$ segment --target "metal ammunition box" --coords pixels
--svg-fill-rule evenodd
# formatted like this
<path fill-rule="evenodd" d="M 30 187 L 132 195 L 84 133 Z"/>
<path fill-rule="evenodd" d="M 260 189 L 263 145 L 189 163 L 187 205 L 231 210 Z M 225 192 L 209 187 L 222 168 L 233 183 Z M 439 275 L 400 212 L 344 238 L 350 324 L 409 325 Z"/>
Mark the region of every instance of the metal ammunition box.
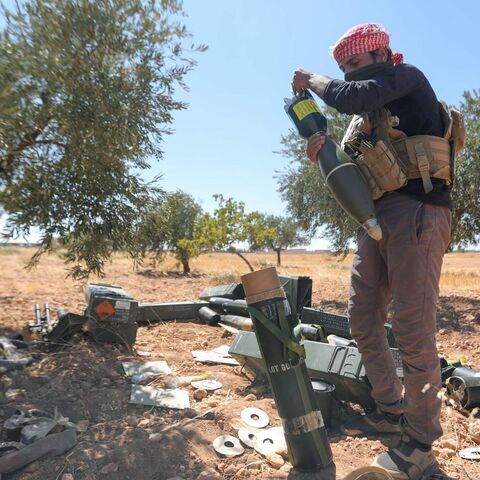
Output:
<path fill-rule="evenodd" d="M 97 341 L 101 343 L 119 343 L 131 345 L 135 343 L 137 328 L 138 302 L 125 292 L 121 287 L 107 284 L 97 284 L 89 283 L 86 287 L 85 292 L 86 304 L 85 315 L 88 319 L 84 327 L 87 332 Z"/>
<path fill-rule="evenodd" d="M 374 407 L 374 402 L 370 394 L 371 386 L 366 375 L 361 356 L 357 348 L 336 346 L 314 341 L 304 340 L 306 355 L 306 364 L 310 378 L 324 381 L 335 385 L 334 399 L 338 400 L 358 403 L 368 410 Z M 265 376 L 265 365 L 254 333 L 243 331 L 237 334 L 229 350 L 230 355 L 240 363 L 248 368 L 256 375 Z M 399 349 L 391 348 L 392 355 L 397 369 L 397 377 L 404 378 Z"/>
<path fill-rule="evenodd" d="M 338 347 L 323 343 L 305 340 L 304 344 L 306 353 L 306 364 L 308 372 L 311 378 L 324 381 L 335 385 L 334 397 L 338 400 L 361 404 L 366 409 L 374 408 L 374 402 L 370 394 L 371 388 L 366 376 L 360 353 L 353 347 Z M 242 365 L 247 367 L 257 375 L 265 375 L 265 365 L 254 333 L 241 331 L 237 334 L 228 352 Z"/>
<path fill-rule="evenodd" d="M 312 293 L 312 279 L 307 276 L 293 276 L 279 275 L 278 277 L 287 297 L 288 300 L 291 306 L 296 308 L 296 313 L 301 314 L 304 307 L 311 307 Z"/>
<path fill-rule="evenodd" d="M 213 287 L 209 287 L 203 290 L 199 298 L 202 300 L 208 300 L 213 297 L 220 297 L 234 300 L 237 299 L 245 299 L 245 294 L 244 289 L 242 284 L 230 284 L 226 285 L 222 285 Z"/>
<path fill-rule="evenodd" d="M 325 336 L 332 334 L 348 339 L 352 339 L 349 326 L 348 318 L 347 316 L 310 308 L 304 308 L 301 313 L 301 322 L 307 324 L 312 324 L 322 326 Z M 385 322 L 385 328 L 386 330 L 388 343 L 390 347 L 397 347 L 396 341 L 394 337 L 393 330 L 391 324 Z"/>

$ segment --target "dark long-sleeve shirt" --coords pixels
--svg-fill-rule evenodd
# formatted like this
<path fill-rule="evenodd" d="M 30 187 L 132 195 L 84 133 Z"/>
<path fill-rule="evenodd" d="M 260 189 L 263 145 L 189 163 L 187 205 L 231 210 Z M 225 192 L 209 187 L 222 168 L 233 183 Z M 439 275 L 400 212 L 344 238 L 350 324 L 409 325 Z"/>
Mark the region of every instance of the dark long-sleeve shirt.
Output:
<path fill-rule="evenodd" d="M 421 135 L 431 135 L 443 137 L 444 128 L 437 98 L 429 82 L 423 73 L 415 67 L 407 64 L 393 65 L 387 61 L 384 68 L 374 74 L 367 80 L 355 81 L 331 80 L 326 87 L 323 98 L 326 104 L 331 106 L 341 113 L 352 114 L 360 114 L 384 107 L 390 111 L 392 115 L 397 116 L 400 122 L 397 128 L 402 131 L 408 136 Z M 424 193 L 423 184 L 421 179 L 410 180 L 407 185 L 397 191 L 407 194 L 427 203 L 442 205 L 452 208 L 450 193 L 443 180 L 432 178 L 434 190 L 428 194 Z"/>

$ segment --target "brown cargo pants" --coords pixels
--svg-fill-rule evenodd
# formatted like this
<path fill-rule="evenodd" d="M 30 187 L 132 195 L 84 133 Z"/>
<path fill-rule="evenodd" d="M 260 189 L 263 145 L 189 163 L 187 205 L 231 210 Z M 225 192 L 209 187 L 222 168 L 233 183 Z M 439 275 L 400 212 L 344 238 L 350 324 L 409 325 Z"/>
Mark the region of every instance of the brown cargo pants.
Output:
<path fill-rule="evenodd" d="M 449 244 L 451 229 L 451 213 L 448 208 L 420 202 L 405 195 L 393 192 L 376 202 L 376 212 L 383 231 L 383 239 L 378 242 L 370 238 L 362 228 L 358 232 L 358 247 L 352 263 L 351 288 L 348 309 L 351 332 L 357 343 L 363 359 L 367 375 L 372 385 L 372 395 L 381 410 L 391 413 L 405 413 L 402 422 L 404 431 L 419 442 L 430 444 L 442 435 L 440 420 L 441 400 L 436 396 L 441 386 L 440 369 L 436 345 L 436 313 L 441 269 L 443 256 Z M 387 341 L 384 326 L 390 301 L 393 312 L 391 320 L 395 337 L 401 352 L 404 377 L 404 385 L 399 381 Z"/>

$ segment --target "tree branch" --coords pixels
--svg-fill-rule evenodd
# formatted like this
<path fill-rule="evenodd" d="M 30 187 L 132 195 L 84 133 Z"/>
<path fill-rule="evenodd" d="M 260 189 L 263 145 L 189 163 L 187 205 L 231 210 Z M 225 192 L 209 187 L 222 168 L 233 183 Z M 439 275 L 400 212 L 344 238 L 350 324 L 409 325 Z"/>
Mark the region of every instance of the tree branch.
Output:
<path fill-rule="evenodd" d="M 41 135 L 45 128 L 53 117 L 48 115 L 42 124 L 42 125 L 32 131 L 25 134 L 18 144 L 5 155 L 0 158 L 0 174 L 8 171 L 15 160 L 15 156 L 27 148 L 42 143 L 49 143 L 56 144 L 65 148 L 65 145 L 51 141 L 46 140 L 42 141 L 36 139 Z M 42 101 L 42 111 L 46 111 L 50 103 L 47 92 L 41 92 L 40 97 Z"/>

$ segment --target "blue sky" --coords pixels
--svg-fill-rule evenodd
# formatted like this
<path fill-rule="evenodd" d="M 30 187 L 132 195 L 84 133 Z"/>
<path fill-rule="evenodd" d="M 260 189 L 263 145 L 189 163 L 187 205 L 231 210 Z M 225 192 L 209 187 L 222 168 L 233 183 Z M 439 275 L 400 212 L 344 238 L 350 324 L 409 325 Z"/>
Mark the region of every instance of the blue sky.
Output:
<path fill-rule="evenodd" d="M 273 152 L 279 149 L 280 136 L 290 128 L 290 122 L 283 110 L 283 98 L 290 95 L 291 76 L 297 66 L 334 77 L 342 76 L 329 52 L 329 48 L 344 31 L 355 24 L 370 21 L 381 22 L 391 34 L 391 49 L 404 53 L 405 63 L 412 63 L 425 72 L 439 98 L 458 105 L 464 91 L 480 88 L 480 63 L 478 59 L 480 2 L 472 0 L 455 2 L 439 1 L 384 1 L 273 0 L 184 0 L 185 22 L 195 41 L 210 46 L 206 53 L 195 55 L 199 65 L 186 77 L 190 92 L 178 91 L 178 97 L 189 103 L 189 109 L 175 114 L 174 134 L 165 138 L 163 160 L 153 161 L 149 177 L 163 172 L 162 186 L 168 190 L 181 189 L 193 195 L 207 211 L 214 209 L 213 194 L 218 193 L 244 201 L 248 210 L 259 210 L 267 213 L 282 214 L 286 211 L 277 192 L 275 170 L 283 170 L 288 162 Z"/>
<path fill-rule="evenodd" d="M 165 140 L 165 158 L 153 166 L 153 170 L 164 173 L 163 185 L 169 189 L 181 188 L 199 198 L 207 210 L 213 208 L 212 193 L 219 193 L 245 201 L 247 209 L 279 214 L 286 212 L 278 194 L 274 172 L 285 168 L 287 161 L 273 152 L 279 149 L 280 136 L 290 128 L 290 122 L 283 110 L 283 98 L 290 95 L 290 84 L 293 71 L 298 67 L 339 78 L 341 74 L 329 52 L 329 47 L 352 25 L 369 21 L 381 22 L 391 34 L 391 48 L 404 54 L 405 62 L 416 65 L 426 74 L 439 97 L 451 104 L 459 104 L 464 91 L 480 87 L 480 63 L 478 59 L 480 2 L 471 0 L 454 3 L 443 1 L 362 1 L 298 0 L 294 2 L 283 0 L 245 0 L 236 2 L 224 0 L 185 0 L 184 8 L 188 16 L 185 21 L 196 41 L 209 44 L 209 51 L 198 56 L 198 67 L 186 78 L 191 91 L 180 96 L 190 104 L 188 110 L 175 114 L 175 134 Z M 326 246 L 322 241 L 317 246 Z"/>
<path fill-rule="evenodd" d="M 285 210 L 276 191 L 275 170 L 283 170 L 287 161 L 272 152 L 279 149 L 280 135 L 288 131 L 290 123 L 283 110 L 283 97 L 290 96 L 290 83 L 293 70 L 298 66 L 338 78 L 341 73 L 327 50 L 345 30 L 357 23 L 373 20 L 382 23 L 391 34 L 391 47 L 404 54 L 406 62 L 414 64 L 424 71 L 440 98 L 454 104 L 460 101 L 463 91 L 480 87 L 480 62 L 477 54 L 480 11 L 480 2 L 458 2 L 455 9 L 448 2 L 329 1 L 246 0 L 242 1 L 186 0 L 183 5 L 187 14 L 186 23 L 196 40 L 209 45 L 209 51 L 198 56 L 198 68 L 186 78 L 191 92 L 180 95 L 191 105 L 187 111 L 177 113 L 174 126 L 176 133 L 165 140 L 165 158 L 153 167 L 164 173 L 164 184 L 168 189 L 181 188 L 202 200 L 206 209 L 212 206 L 211 195 L 216 192 L 245 201 L 247 208 L 280 214 Z"/>

